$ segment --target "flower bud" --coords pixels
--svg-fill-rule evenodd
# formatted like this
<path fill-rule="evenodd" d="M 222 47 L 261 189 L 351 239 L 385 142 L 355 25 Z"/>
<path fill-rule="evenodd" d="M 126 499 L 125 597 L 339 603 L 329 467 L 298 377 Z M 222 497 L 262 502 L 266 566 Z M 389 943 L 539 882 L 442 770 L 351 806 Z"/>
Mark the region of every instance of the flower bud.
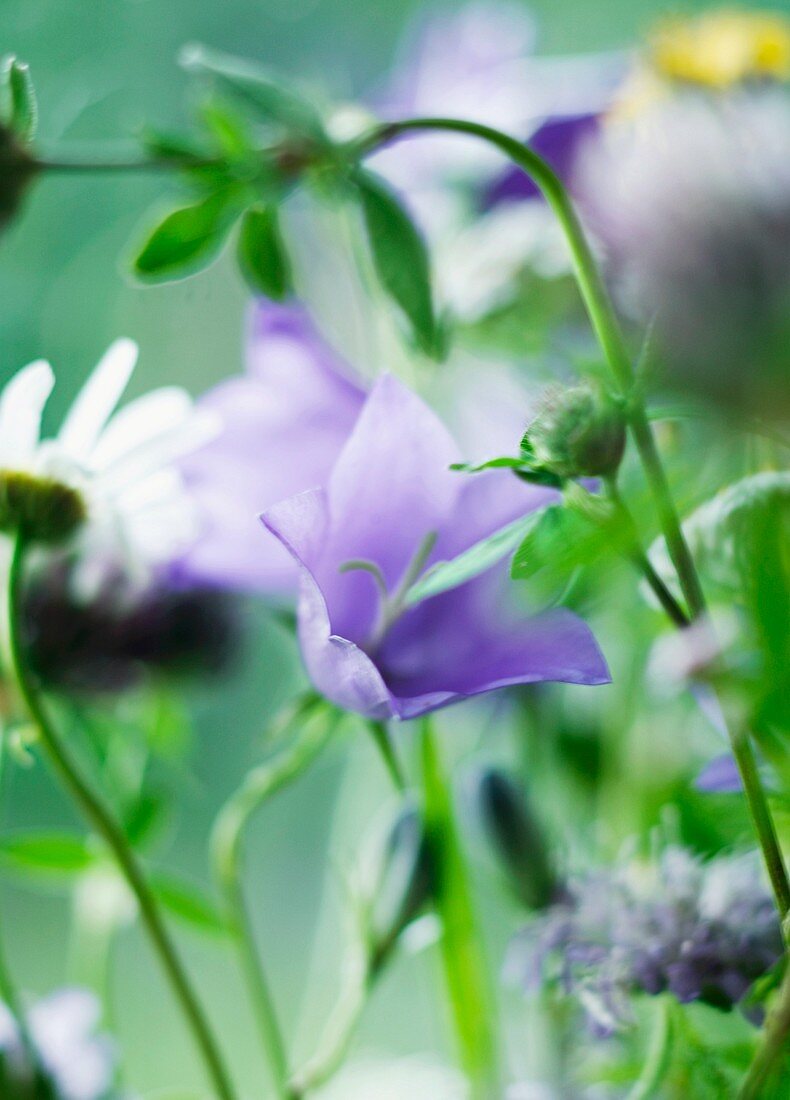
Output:
<path fill-rule="evenodd" d="M 554 389 L 548 392 L 540 409 L 529 426 L 522 441 L 522 452 L 537 467 L 548 470 L 562 478 L 605 475 L 614 473 L 622 460 L 625 444 L 625 424 L 622 411 L 612 399 L 588 385 L 581 385 L 566 389 Z"/>
<path fill-rule="evenodd" d="M 501 770 L 490 768 L 480 774 L 477 785 L 477 799 L 487 836 L 520 901 L 530 910 L 542 910 L 555 902 L 561 894 L 561 887 L 554 872 L 542 831 L 531 812 L 525 793 L 511 777 Z"/>
<path fill-rule="evenodd" d="M 36 162 L 11 129 L 0 123 L 0 228 L 10 221 L 17 212 L 37 169 Z"/>
<path fill-rule="evenodd" d="M 55 544 L 65 541 L 86 519 L 86 505 L 80 493 L 71 486 L 51 478 L 36 476 L 23 471 L 0 470 L 0 531 L 12 534 L 19 533 L 32 542 Z"/>
<path fill-rule="evenodd" d="M 429 850 L 421 816 L 413 805 L 401 810 L 387 834 L 382 849 L 375 888 L 368 920 L 373 970 L 380 969 L 400 935 L 419 914 L 431 894 L 431 874 Z"/>

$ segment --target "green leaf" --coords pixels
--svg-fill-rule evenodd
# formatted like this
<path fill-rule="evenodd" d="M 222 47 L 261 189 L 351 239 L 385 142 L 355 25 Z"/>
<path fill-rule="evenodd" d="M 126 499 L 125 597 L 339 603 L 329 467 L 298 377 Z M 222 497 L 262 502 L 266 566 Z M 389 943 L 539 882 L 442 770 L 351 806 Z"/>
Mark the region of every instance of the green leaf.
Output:
<path fill-rule="evenodd" d="M 383 181 L 368 172 L 360 171 L 355 178 L 362 202 L 363 213 L 375 268 L 383 286 L 405 315 L 410 324 L 417 343 L 428 355 L 436 356 L 440 350 L 440 336 L 433 307 L 428 254 L 424 241 L 408 213 Z"/>
<path fill-rule="evenodd" d="M 3 91 L 4 109 L 7 122 L 21 140 L 29 144 L 35 136 L 38 120 L 37 102 L 28 64 L 18 61 L 12 54 L 4 59 L 0 76 Z"/>
<path fill-rule="evenodd" d="M 489 569 L 519 545 L 527 534 L 539 521 L 544 509 L 539 509 L 514 521 L 473 545 L 454 559 L 437 563 L 422 576 L 407 592 L 405 606 L 412 606 L 421 601 L 457 587 Z"/>
<path fill-rule="evenodd" d="M 96 856 L 90 849 L 84 838 L 75 835 L 50 832 L 33 831 L 13 834 L 0 839 L 0 863 L 8 870 L 25 876 L 40 877 L 70 877 L 81 874 L 95 864 Z"/>
<path fill-rule="evenodd" d="M 242 219 L 238 242 L 238 257 L 240 268 L 252 290 L 276 301 L 281 301 L 291 293 L 292 287 L 291 265 L 281 233 L 277 208 L 269 205 L 256 205 L 247 210 Z"/>
<path fill-rule="evenodd" d="M 561 504 L 553 504 L 542 510 L 516 550 L 511 569 L 511 577 L 521 580 L 529 579 L 546 566 L 550 566 L 559 573 L 566 574 L 578 566 L 588 564 L 611 545 L 611 532 L 593 524 L 576 511 Z"/>
<path fill-rule="evenodd" d="M 227 926 L 212 899 L 191 882 L 164 872 L 153 872 L 150 877 L 151 886 L 163 906 L 169 910 L 171 914 L 198 931 L 213 935 L 226 935 Z"/>
<path fill-rule="evenodd" d="M 182 65 L 189 71 L 210 75 L 220 90 L 233 96 L 251 108 L 263 121 L 277 123 L 289 131 L 324 142 L 326 138 L 321 116 L 305 98 L 261 67 L 252 62 L 211 50 L 199 45 L 192 45 L 185 48 L 181 56 Z"/>
<path fill-rule="evenodd" d="M 207 266 L 218 254 L 239 211 L 238 191 L 229 188 L 209 195 L 198 203 L 175 210 L 163 218 L 149 234 L 133 263 L 134 274 L 144 282 L 161 282 L 182 278 Z"/>
<path fill-rule="evenodd" d="M 501 456 L 484 462 L 479 464 L 465 463 L 464 462 L 451 464 L 450 470 L 471 473 L 477 473 L 491 469 L 502 468 L 508 468 L 518 470 L 522 470 L 525 465 L 524 460 L 521 458 L 506 456 Z"/>

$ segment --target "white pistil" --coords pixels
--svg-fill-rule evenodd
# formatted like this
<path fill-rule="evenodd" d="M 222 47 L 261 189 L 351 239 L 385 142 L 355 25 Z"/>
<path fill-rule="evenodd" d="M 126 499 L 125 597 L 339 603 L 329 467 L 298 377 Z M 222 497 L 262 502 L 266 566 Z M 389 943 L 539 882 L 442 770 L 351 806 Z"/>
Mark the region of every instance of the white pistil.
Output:
<path fill-rule="evenodd" d="M 422 541 L 407 565 L 402 576 L 392 592 L 388 591 L 386 579 L 377 563 L 364 559 L 353 559 L 343 563 L 338 569 L 342 573 L 353 571 L 364 571 L 372 575 L 380 596 L 379 610 L 375 625 L 365 646 L 367 652 L 372 653 L 376 651 L 393 625 L 405 610 L 408 592 L 417 580 L 425 567 L 435 546 L 438 537 L 436 532 L 429 532 Z"/>

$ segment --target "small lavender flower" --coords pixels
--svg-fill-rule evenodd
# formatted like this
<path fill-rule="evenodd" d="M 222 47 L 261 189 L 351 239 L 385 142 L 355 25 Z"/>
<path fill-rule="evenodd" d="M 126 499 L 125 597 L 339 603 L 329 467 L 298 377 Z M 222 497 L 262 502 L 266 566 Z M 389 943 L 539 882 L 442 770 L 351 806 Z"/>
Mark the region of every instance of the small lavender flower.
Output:
<path fill-rule="evenodd" d="M 783 947 L 781 931 L 771 896 L 765 888 L 756 859 L 751 856 L 723 857 L 704 863 L 682 849 L 666 849 L 653 875 L 646 877 L 635 864 L 591 874 L 568 885 L 568 898 L 531 922 L 512 944 L 508 970 L 530 990 L 548 981 L 558 981 L 565 991 L 578 999 L 595 1031 L 608 1035 L 629 1021 L 629 996 L 639 991 L 653 996 L 667 991 L 683 1003 L 699 1000 L 727 1011 L 740 1002 L 753 983 L 781 958 Z"/>
<path fill-rule="evenodd" d="M 115 1052 L 109 1039 L 96 1033 L 100 1015 L 100 1007 L 95 997 L 86 991 L 78 989 L 63 989 L 38 1002 L 29 1012 L 28 1025 L 54 1100 L 113 1100 L 117 1095 L 113 1086 L 116 1063 Z M 34 1100 L 41 1093 L 34 1091 L 33 1071 L 26 1058 L 14 1020 L 5 1005 L 0 1004 L 0 1095 L 18 1100 Z"/>

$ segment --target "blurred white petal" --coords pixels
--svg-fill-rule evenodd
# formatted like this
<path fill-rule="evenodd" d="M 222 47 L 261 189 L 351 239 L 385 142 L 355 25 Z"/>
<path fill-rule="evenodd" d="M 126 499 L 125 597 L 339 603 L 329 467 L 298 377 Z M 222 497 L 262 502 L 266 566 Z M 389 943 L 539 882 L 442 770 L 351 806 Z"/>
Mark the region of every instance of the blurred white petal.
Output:
<path fill-rule="evenodd" d="M 82 388 L 65 419 L 58 436 L 59 443 L 64 452 L 79 460 L 86 461 L 90 455 L 128 383 L 137 361 L 138 347 L 133 340 L 122 338 L 113 343 L 102 358 Z"/>
<path fill-rule="evenodd" d="M 20 370 L 7 384 L 0 397 L 0 464 L 17 469 L 26 469 L 32 464 L 40 435 L 43 410 L 54 385 L 54 375 L 50 364 L 43 360 L 36 360 Z"/>

